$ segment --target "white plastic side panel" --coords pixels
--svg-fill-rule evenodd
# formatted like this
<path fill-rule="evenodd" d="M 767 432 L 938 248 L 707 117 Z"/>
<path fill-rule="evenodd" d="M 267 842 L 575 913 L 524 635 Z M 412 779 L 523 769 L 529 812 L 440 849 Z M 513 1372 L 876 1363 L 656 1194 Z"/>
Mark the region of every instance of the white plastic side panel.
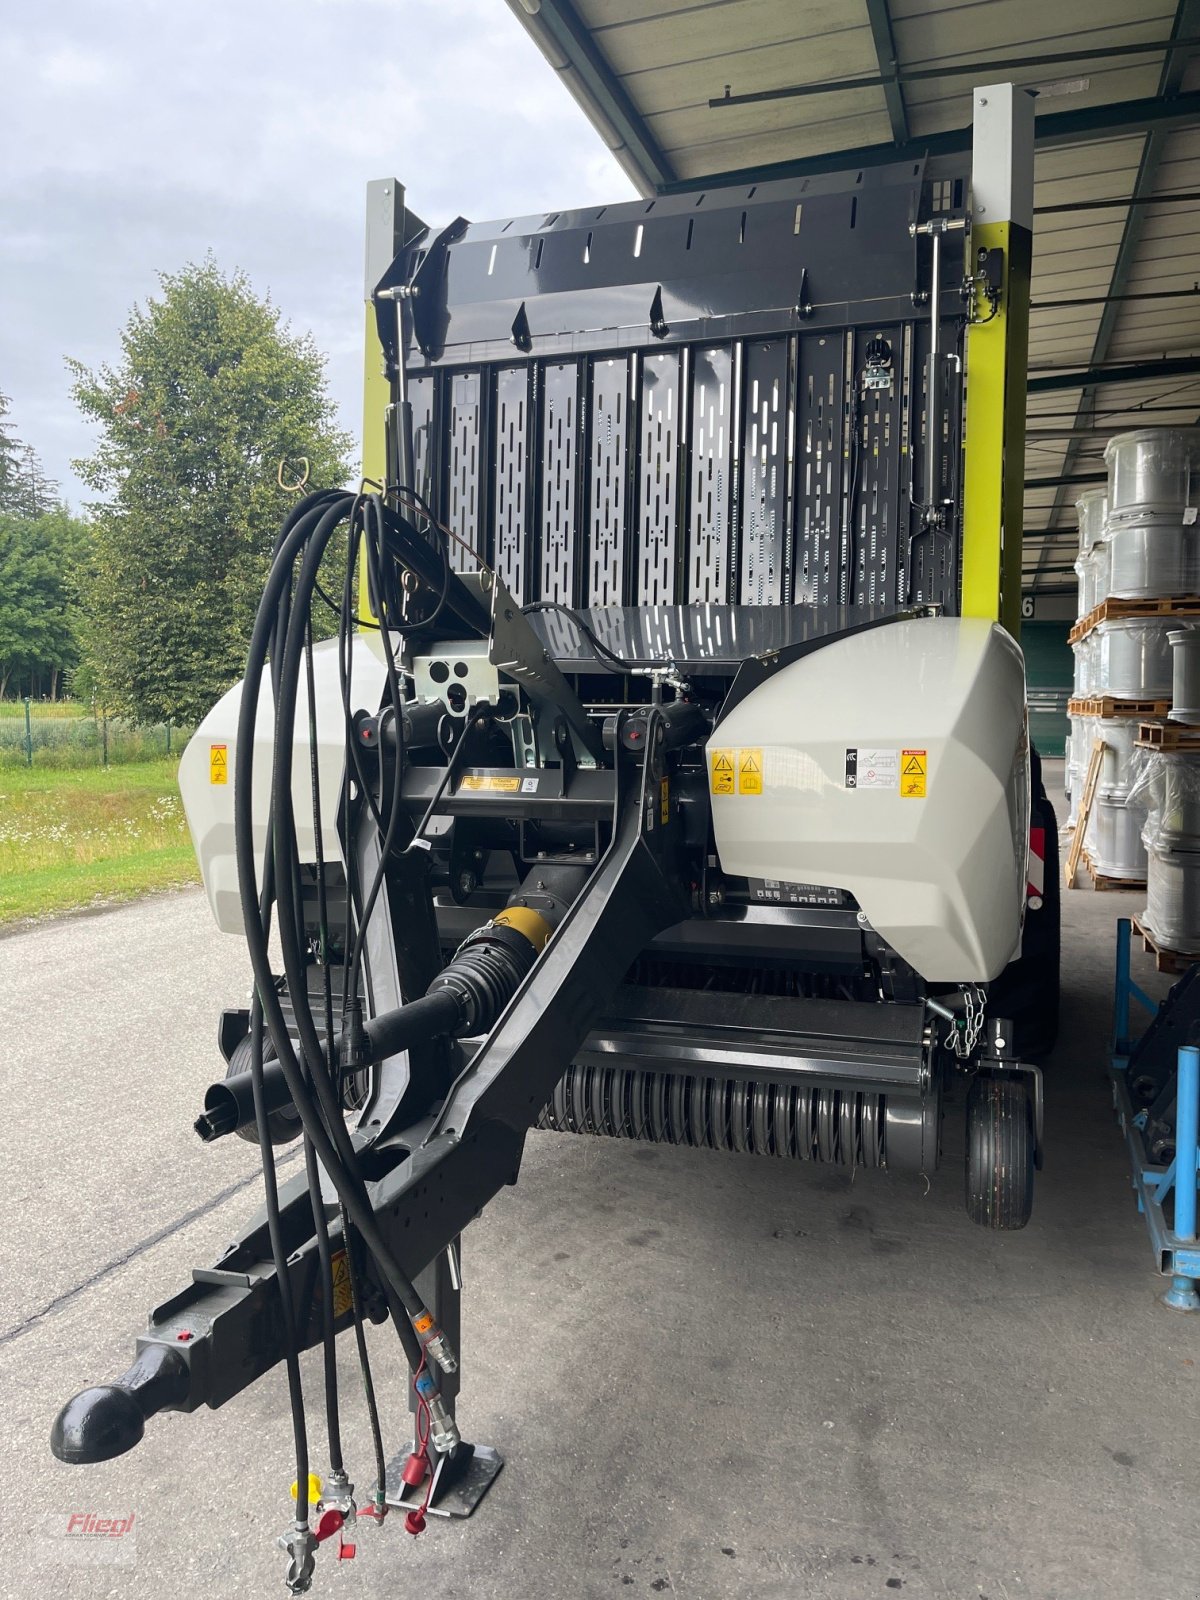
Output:
<path fill-rule="evenodd" d="M 234 841 L 234 755 L 242 692 L 240 682 L 223 697 L 200 725 L 181 757 L 178 784 L 211 909 L 221 931 L 241 933 L 243 929 Z M 313 652 L 323 857 L 329 862 L 343 859 L 337 825 L 344 770 L 345 726 L 337 662 L 337 640 L 318 642 Z M 307 683 L 301 667 L 297 707 L 292 788 L 300 861 L 315 861 Z M 256 849 L 261 869 L 270 799 L 274 714 L 269 675 L 263 675 L 256 732 L 253 789 Z M 354 637 L 351 673 L 351 707 L 378 711 L 384 690 L 385 666 L 374 640 Z"/>
<path fill-rule="evenodd" d="M 1028 847 L 1029 777 L 1023 661 L 1019 648 L 1005 631 L 984 619 L 930 618 L 895 622 L 830 644 L 782 669 L 736 706 L 714 731 L 707 750 L 715 834 L 721 868 L 728 874 L 841 888 L 854 894 L 871 926 L 928 981 L 963 983 L 994 979 L 1019 949 Z M 904 778 L 916 752 L 924 782 Z M 870 753 L 869 766 L 855 770 L 860 753 Z M 751 769 L 761 760 L 761 780 Z"/>

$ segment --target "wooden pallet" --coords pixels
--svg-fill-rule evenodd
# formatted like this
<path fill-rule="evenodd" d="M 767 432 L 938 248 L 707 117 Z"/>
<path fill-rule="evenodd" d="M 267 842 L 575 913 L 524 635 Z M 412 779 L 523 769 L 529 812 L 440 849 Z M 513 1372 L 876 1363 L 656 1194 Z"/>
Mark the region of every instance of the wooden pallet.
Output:
<path fill-rule="evenodd" d="M 1136 745 L 1143 748 L 1183 753 L 1189 752 L 1200 753 L 1200 728 L 1164 721 L 1141 721 L 1139 725 Z"/>
<path fill-rule="evenodd" d="M 1068 701 L 1068 715 L 1109 719 L 1122 717 L 1165 718 L 1171 707 L 1170 700 L 1122 700 L 1107 696 L 1074 697 Z"/>
<path fill-rule="evenodd" d="M 1084 848 L 1082 855 L 1082 862 L 1095 890 L 1100 892 L 1126 890 L 1144 890 L 1146 886 L 1146 879 L 1118 879 L 1099 872 L 1088 850 Z"/>
<path fill-rule="evenodd" d="M 1142 939 L 1144 950 L 1155 957 L 1156 971 L 1170 975 L 1179 975 L 1185 972 L 1192 966 L 1200 962 L 1200 952 L 1182 952 L 1173 950 L 1161 945 L 1139 918 L 1135 916 L 1131 919 L 1134 931 Z"/>
<path fill-rule="evenodd" d="M 1086 636 L 1101 622 L 1143 618 L 1200 617 L 1200 596 L 1186 596 L 1139 599 L 1107 599 L 1078 621 L 1068 634 L 1069 643 L 1074 644 Z"/>
<path fill-rule="evenodd" d="M 1096 738 L 1093 742 L 1083 788 L 1077 807 L 1075 827 L 1063 869 L 1065 890 L 1073 890 L 1080 862 L 1083 855 L 1086 833 L 1095 796 L 1106 746 L 1103 740 Z"/>

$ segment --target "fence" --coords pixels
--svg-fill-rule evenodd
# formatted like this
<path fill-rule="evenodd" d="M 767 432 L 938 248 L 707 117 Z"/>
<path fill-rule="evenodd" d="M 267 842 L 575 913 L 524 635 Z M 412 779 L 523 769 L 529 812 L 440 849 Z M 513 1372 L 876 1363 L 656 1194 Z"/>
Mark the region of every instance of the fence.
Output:
<path fill-rule="evenodd" d="M 0 768 L 25 767 L 69 768 L 120 765 L 166 757 L 181 751 L 189 733 L 170 724 L 143 725 L 64 703 L 27 701 L 0 703 Z"/>

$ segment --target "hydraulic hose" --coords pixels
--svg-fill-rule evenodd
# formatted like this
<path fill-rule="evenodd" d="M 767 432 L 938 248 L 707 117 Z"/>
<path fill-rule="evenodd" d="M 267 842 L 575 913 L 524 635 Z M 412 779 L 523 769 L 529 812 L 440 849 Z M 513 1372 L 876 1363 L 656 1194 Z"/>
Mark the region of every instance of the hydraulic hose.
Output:
<path fill-rule="evenodd" d="M 235 844 L 247 945 L 267 1027 L 301 1122 L 363 1241 L 410 1318 L 424 1310 L 415 1289 L 394 1260 L 378 1228 L 356 1167 L 339 1106 L 326 1103 L 332 1092 L 321 1071 L 314 1076 L 314 1086 L 329 1124 L 329 1133 L 309 1095 L 276 991 L 266 936 L 258 908 L 257 867 L 252 815 L 253 743 L 264 664 L 269 643 L 297 553 L 312 538 L 324 545 L 349 508 L 349 495 L 326 510 L 323 504 L 312 509 L 323 513 L 313 529 L 308 518 L 298 518 L 281 542 L 256 615 L 243 687 L 235 759 Z M 416 1371 L 421 1359 L 420 1343 L 404 1317 L 393 1317 L 410 1366 Z M 280 692 L 287 688 L 281 672 Z M 342 1142 L 345 1154 L 334 1146 Z"/>

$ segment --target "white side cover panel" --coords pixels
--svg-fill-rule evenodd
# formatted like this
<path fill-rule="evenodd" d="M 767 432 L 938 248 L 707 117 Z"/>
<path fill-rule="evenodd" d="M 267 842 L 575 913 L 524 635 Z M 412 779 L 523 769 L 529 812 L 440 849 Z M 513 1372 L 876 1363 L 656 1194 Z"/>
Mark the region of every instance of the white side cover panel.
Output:
<path fill-rule="evenodd" d="M 201 724 L 183 754 L 178 775 L 182 799 L 210 905 L 220 930 L 241 934 L 243 929 L 234 841 L 234 756 L 243 685 L 238 684 L 223 696 Z M 316 644 L 313 653 L 323 854 L 327 861 L 342 860 L 337 824 L 344 770 L 345 728 L 335 639 Z M 300 670 L 293 763 L 292 792 L 300 861 L 315 861 L 306 671 Z M 270 798 L 274 715 L 269 673 L 262 683 L 256 729 L 253 791 L 256 846 L 260 875 Z M 375 641 L 354 636 L 351 670 L 351 706 L 377 711 L 384 691 L 386 671 Z"/>
<path fill-rule="evenodd" d="M 1028 844 L 1029 774 L 1023 657 L 1007 632 L 983 619 L 929 618 L 899 621 L 838 640 L 783 668 L 752 692 L 717 725 L 707 749 L 716 844 L 726 874 L 840 888 L 853 893 L 870 925 L 928 981 L 961 983 L 991 980 L 1017 955 L 1023 914 Z M 761 752 L 761 780 L 752 770 Z"/>

